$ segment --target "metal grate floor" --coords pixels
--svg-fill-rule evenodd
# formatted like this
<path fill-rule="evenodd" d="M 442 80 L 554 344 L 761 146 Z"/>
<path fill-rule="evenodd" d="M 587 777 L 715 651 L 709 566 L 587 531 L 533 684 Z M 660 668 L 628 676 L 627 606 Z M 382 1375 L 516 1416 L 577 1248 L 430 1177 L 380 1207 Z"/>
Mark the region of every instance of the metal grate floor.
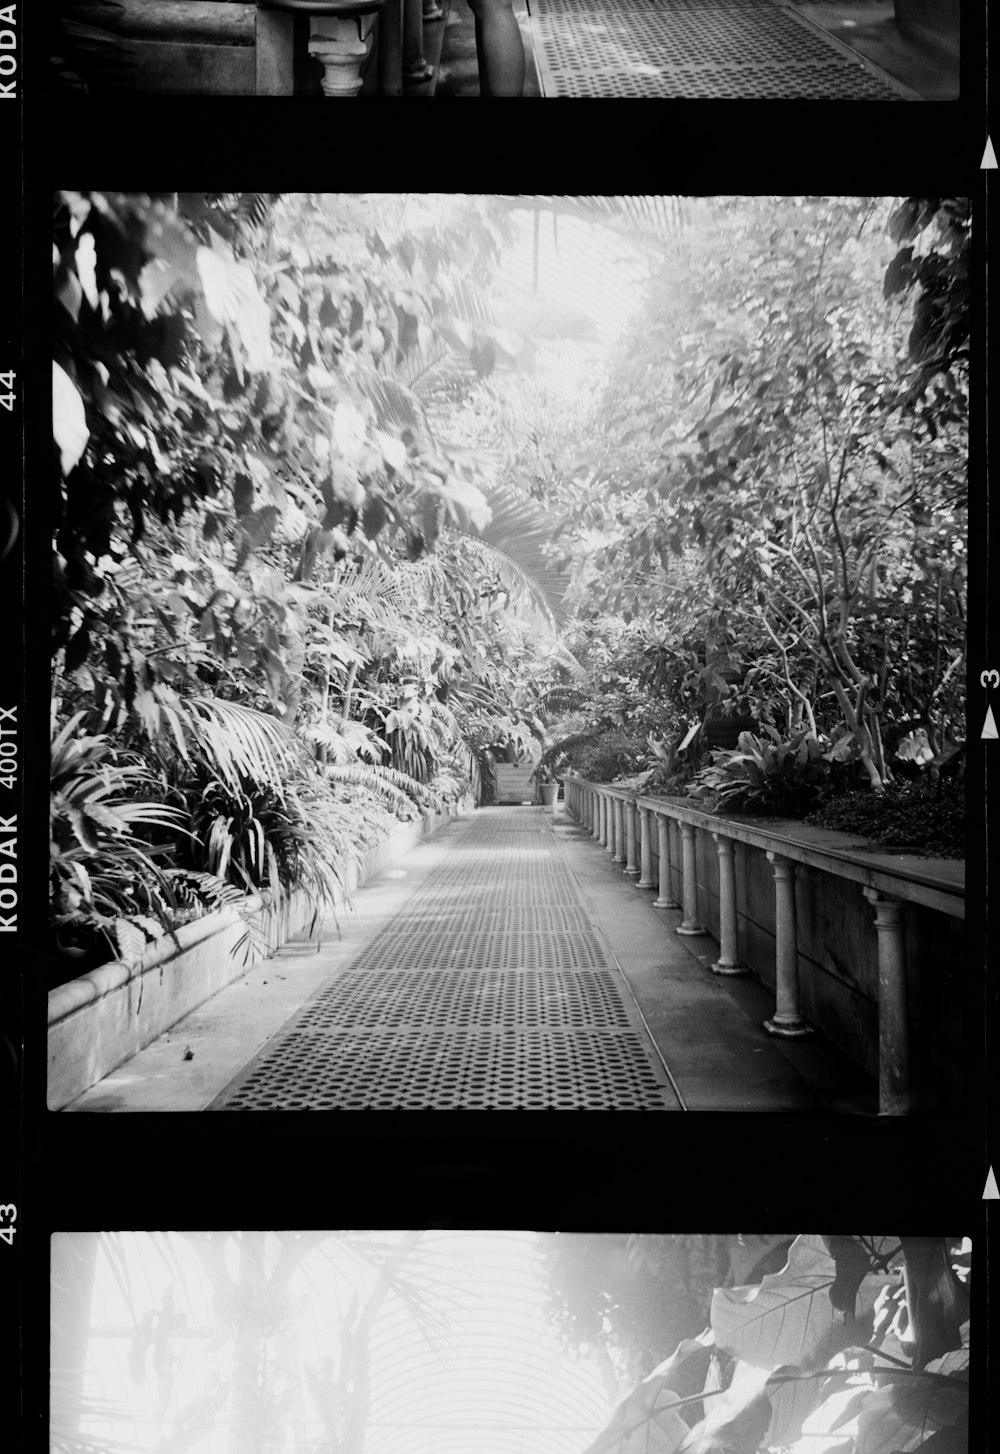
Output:
<path fill-rule="evenodd" d="M 532 34 L 543 94 L 550 97 L 650 97 L 688 99 L 779 99 L 888 101 L 915 98 L 907 89 L 872 66 L 786 5 L 768 0 L 613 0 L 531 0 Z"/>
<path fill-rule="evenodd" d="M 539 808 L 512 808 L 479 813 L 452 837 L 447 856 L 347 970 L 322 987 L 215 1100 L 212 1110 L 458 1109 L 590 1109 L 677 1110 L 679 1103 L 626 985 L 589 913 L 575 879 L 563 861 L 551 817 Z"/>

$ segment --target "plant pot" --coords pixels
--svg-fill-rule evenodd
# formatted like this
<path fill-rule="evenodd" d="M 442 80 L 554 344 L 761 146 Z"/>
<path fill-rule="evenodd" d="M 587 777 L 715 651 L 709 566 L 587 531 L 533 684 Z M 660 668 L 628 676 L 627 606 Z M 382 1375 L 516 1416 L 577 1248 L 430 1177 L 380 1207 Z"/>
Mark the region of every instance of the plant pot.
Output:
<path fill-rule="evenodd" d="M 553 807 L 556 801 L 558 793 L 558 783 L 544 783 L 539 785 L 539 790 L 541 801 L 543 807 Z"/>

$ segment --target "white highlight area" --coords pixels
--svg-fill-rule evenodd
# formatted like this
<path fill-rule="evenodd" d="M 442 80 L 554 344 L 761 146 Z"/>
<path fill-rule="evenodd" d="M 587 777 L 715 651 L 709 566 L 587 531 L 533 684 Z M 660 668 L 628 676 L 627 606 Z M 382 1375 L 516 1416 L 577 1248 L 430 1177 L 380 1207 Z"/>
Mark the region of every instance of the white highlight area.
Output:
<path fill-rule="evenodd" d="M 58 1234 L 52 1246 L 52 1449 L 139 1450 L 159 1454 L 335 1454 L 578 1454 L 605 1424 L 614 1400 L 596 1365 L 564 1354 L 545 1316 L 537 1234 L 442 1231 L 418 1233 L 158 1233 Z"/>

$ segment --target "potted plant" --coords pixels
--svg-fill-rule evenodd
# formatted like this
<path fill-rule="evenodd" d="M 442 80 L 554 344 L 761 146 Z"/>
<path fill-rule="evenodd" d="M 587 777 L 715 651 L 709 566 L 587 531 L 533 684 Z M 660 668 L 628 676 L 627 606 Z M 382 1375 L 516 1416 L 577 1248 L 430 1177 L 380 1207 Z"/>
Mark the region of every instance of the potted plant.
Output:
<path fill-rule="evenodd" d="M 546 763 L 540 763 L 533 775 L 537 788 L 542 806 L 548 808 L 553 807 L 557 799 L 559 784 L 553 775 L 551 768 Z"/>

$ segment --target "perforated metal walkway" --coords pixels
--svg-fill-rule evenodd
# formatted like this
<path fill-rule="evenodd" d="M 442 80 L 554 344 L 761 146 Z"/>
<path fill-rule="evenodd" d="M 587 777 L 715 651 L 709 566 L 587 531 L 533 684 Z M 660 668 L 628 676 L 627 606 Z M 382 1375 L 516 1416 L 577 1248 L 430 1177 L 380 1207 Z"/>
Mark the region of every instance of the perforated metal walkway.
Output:
<path fill-rule="evenodd" d="M 819 28 L 784 0 L 530 0 L 532 37 L 543 94 L 550 97 L 647 97 L 689 99 L 778 99 L 888 101 L 917 98 L 915 94 Z"/>
<path fill-rule="evenodd" d="M 565 861 L 549 815 L 535 807 L 481 811 L 457 829 L 445 861 L 435 868 L 352 965 L 321 988 L 211 1105 L 210 1110 L 445 1109 L 540 1109 L 679 1110 L 681 1104 L 618 967 Z"/>

